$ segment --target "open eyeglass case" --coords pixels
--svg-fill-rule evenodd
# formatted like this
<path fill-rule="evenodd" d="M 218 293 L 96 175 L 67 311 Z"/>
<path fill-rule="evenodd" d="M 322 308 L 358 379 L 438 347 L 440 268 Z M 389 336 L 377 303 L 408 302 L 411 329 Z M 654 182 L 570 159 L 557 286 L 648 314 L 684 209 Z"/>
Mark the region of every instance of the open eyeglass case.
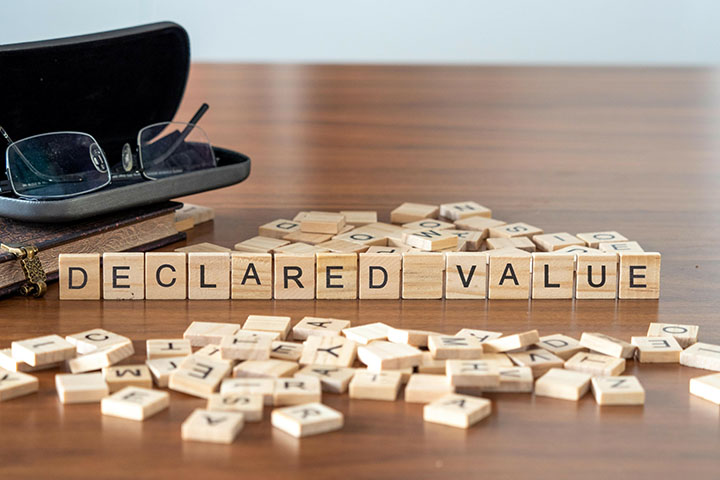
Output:
<path fill-rule="evenodd" d="M 165 22 L 89 35 L 37 42 L 0 46 L 0 123 L 15 141 L 38 134 L 62 131 L 84 132 L 92 135 L 103 149 L 111 166 L 121 161 L 122 146 L 126 143 L 136 145 L 138 131 L 148 125 L 172 120 L 182 100 L 190 67 L 190 46 L 187 32 L 177 24 Z M 152 181 L 111 184 L 94 192 L 58 200 L 27 200 L 8 193 L 0 197 L 0 216 L 31 222 L 54 223 L 73 221 L 236 184 L 247 178 L 250 172 L 250 158 L 238 152 L 213 146 L 218 167 L 189 172 Z M 4 167 L 6 143 L 0 149 Z M 2 180 L 7 178 L 3 167 Z"/>

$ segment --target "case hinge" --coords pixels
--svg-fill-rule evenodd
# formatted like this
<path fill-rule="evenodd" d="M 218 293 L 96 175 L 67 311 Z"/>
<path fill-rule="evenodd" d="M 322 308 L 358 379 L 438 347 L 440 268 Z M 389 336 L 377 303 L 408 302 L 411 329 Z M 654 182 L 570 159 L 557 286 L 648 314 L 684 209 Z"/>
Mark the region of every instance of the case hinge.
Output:
<path fill-rule="evenodd" d="M 21 295 L 39 297 L 43 296 L 47 288 L 46 279 L 46 275 L 41 262 L 38 256 L 38 248 L 32 245 L 15 247 L 0 243 L 0 248 L 13 254 L 19 261 L 26 279 L 26 281 L 20 288 Z"/>

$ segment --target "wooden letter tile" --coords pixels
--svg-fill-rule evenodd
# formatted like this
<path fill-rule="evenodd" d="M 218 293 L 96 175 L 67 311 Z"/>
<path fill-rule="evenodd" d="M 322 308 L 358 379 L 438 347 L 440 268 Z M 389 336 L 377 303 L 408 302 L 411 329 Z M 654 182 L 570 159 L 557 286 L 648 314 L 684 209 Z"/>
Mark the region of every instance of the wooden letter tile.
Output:
<path fill-rule="evenodd" d="M 239 361 L 228 359 L 222 359 L 222 351 L 220 345 L 209 344 L 197 350 L 191 355 L 193 358 L 198 360 L 207 359 L 214 361 L 226 363 L 231 366 L 234 366 Z M 251 332 L 260 337 L 267 337 L 268 332 Z M 272 337 L 270 341 L 273 341 Z"/>
<path fill-rule="evenodd" d="M 378 222 L 377 221 L 377 211 L 340 211 L 339 213 L 345 217 L 346 224 L 354 226 L 361 226 Z"/>
<path fill-rule="evenodd" d="M 69 369 L 73 374 L 78 373 L 89 372 L 111 366 L 133 355 L 134 349 L 132 342 L 128 342 L 115 344 L 95 350 L 89 353 L 78 356 L 68 360 L 67 364 Z"/>
<path fill-rule="evenodd" d="M 456 336 L 469 336 L 476 337 L 480 342 L 484 342 L 502 337 L 503 335 L 501 332 L 487 331 L 475 329 L 464 328 L 456 333 Z"/>
<path fill-rule="evenodd" d="M 428 403 L 436 400 L 454 392 L 455 388 L 450 384 L 447 377 L 443 375 L 425 374 L 417 373 L 419 374 L 412 374 L 409 379 L 405 388 L 405 401 L 409 403 Z"/>
<path fill-rule="evenodd" d="M 211 344 L 219 344 L 223 337 L 235 334 L 240 328 L 240 324 L 228 323 L 204 322 L 193 321 L 184 333 L 183 338 L 191 341 L 192 347 L 202 347 Z"/>
<path fill-rule="evenodd" d="M 232 251 L 228 248 L 210 243 L 206 242 L 196 244 L 187 246 L 174 249 L 175 252 L 182 252 L 186 253 L 195 252 L 228 252 Z"/>
<path fill-rule="evenodd" d="M 616 376 L 622 374 L 625 370 L 626 366 L 626 362 L 624 358 L 617 358 L 595 353 L 583 352 L 578 352 L 564 363 L 565 369 L 588 373 L 594 376 Z"/>
<path fill-rule="evenodd" d="M 493 299 L 528 299 L 530 295 L 531 269 L 532 257 L 530 253 L 520 250 L 500 249 L 502 250 L 494 250 L 489 253 L 488 298 Z"/>
<path fill-rule="evenodd" d="M 483 353 L 482 360 L 494 363 L 500 367 L 511 367 L 514 365 L 506 353 L 497 353 L 493 352 L 491 353 Z"/>
<path fill-rule="evenodd" d="M 487 279 L 487 264 L 488 258 L 486 253 L 476 252 L 449 252 L 445 254 L 446 266 L 445 298 L 452 299 L 482 299 L 486 298 Z"/>
<path fill-rule="evenodd" d="M 13 358 L 32 366 L 52 364 L 75 357 L 76 349 L 74 345 L 57 335 L 49 335 L 18 341 L 13 341 L 11 345 Z"/>
<path fill-rule="evenodd" d="M 145 255 L 145 298 L 150 300 L 157 299 L 175 299 L 182 300 L 187 298 L 187 257 L 186 253 L 178 252 L 147 252 Z"/>
<path fill-rule="evenodd" d="M 401 271 L 402 257 L 400 253 L 359 253 L 359 299 L 399 299 L 400 295 Z"/>
<path fill-rule="evenodd" d="M 632 241 L 628 241 L 626 242 L 601 242 L 598 247 L 600 251 L 609 253 L 632 252 L 645 252 L 638 242 Z"/>
<path fill-rule="evenodd" d="M 371 342 L 378 340 L 387 340 L 388 334 L 389 326 L 380 322 L 376 322 L 359 326 L 346 328 L 342 330 L 343 335 L 354 342 L 361 344 L 368 344 Z"/>
<path fill-rule="evenodd" d="M 413 222 L 403 224 L 402 226 L 404 230 L 434 230 L 438 231 L 442 230 L 453 229 L 454 228 L 454 224 L 435 219 L 424 219 Z"/>
<path fill-rule="evenodd" d="M 26 373 L 10 371 L 0 368 L 0 402 L 27 395 L 38 391 L 39 383 L 37 378 Z"/>
<path fill-rule="evenodd" d="M 441 217 L 447 218 L 455 221 L 476 216 L 481 217 L 490 218 L 492 213 L 490 209 L 473 201 L 466 201 L 464 202 L 448 203 L 440 205 L 440 210 L 439 212 Z"/>
<path fill-rule="evenodd" d="M 94 253 L 87 254 L 59 254 L 58 259 L 59 291 L 59 296 L 60 300 L 99 300 L 101 287 L 100 276 L 100 254 Z"/>
<path fill-rule="evenodd" d="M 519 237 L 514 237 L 510 238 L 500 237 L 496 237 L 488 238 L 485 243 L 488 250 L 511 249 L 516 249 L 525 251 L 531 253 L 537 250 L 535 243 L 534 243 L 528 237 L 523 236 Z"/>
<path fill-rule="evenodd" d="M 368 246 L 387 246 L 387 236 L 384 232 L 361 228 L 360 229 L 356 229 L 349 232 L 332 237 L 335 240 L 340 240 L 357 243 L 358 244 Z"/>
<path fill-rule="evenodd" d="M 565 360 L 542 348 L 537 348 L 521 352 L 509 353 L 507 354 L 516 365 L 529 367 L 532 369 L 533 375 L 536 378 L 544 374 L 551 368 L 562 368 Z"/>
<path fill-rule="evenodd" d="M 317 271 L 316 284 L 316 299 L 357 299 L 358 256 L 354 253 L 316 253 L 316 267 Z"/>
<path fill-rule="evenodd" d="M 292 331 L 294 340 L 306 340 L 310 335 L 327 336 L 339 336 L 343 330 L 350 327 L 351 321 L 329 318 L 309 317 L 305 317 L 293 327 Z"/>
<path fill-rule="evenodd" d="M 614 231 L 606 231 L 602 232 L 577 233 L 576 237 L 584 241 L 587 246 L 593 248 L 597 249 L 600 243 L 605 242 L 619 242 L 628 241 L 628 239 L 619 233 Z"/>
<path fill-rule="evenodd" d="M 424 406 L 423 413 L 423 417 L 424 421 L 453 427 L 466 429 L 482 420 L 491 414 L 491 401 L 487 399 L 468 395 L 450 394 Z"/>
<path fill-rule="evenodd" d="M 291 233 L 283 237 L 283 239 L 294 243 L 300 243 L 314 246 L 328 241 L 332 239 L 334 235 L 328 234 L 312 233 L 308 233 L 297 231 L 298 232 Z M 275 250 L 276 252 L 289 253 L 284 251 L 284 247 Z"/>
<path fill-rule="evenodd" d="M 533 261 L 532 294 L 532 299 L 573 299 L 574 273 L 575 255 L 571 254 L 567 254 L 544 252 L 532 254 Z"/>
<path fill-rule="evenodd" d="M 274 254 L 274 299 L 315 299 L 315 254 L 298 255 L 290 254 Z"/>
<path fill-rule="evenodd" d="M 218 252 L 204 253 L 192 252 L 188 254 L 188 299 L 230 299 L 230 254 Z"/>
<path fill-rule="evenodd" d="M 535 236 L 543 233 L 543 230 L 537 227 L 521 222 L 492 227 L 489 230 L 489 237 L 502 237 L 506 238 L 521 237 L 523 236 L 531 238 Z"/>
<path fill-rule="evenodd" d="M 71 344 L 75 346 L 78 354 L 84 354 L 92 352 L 99 349 L 118 344 L 124 344 L 130 342 L 130 338 L 99 328 L 98 328 L 66 336 L 65 339 Z"/>
<path fill-rule="evenodd" d="M 633 357 L 636 349 L 634 345 L 619 339 L 597 332 L 585 332 L 581 335 L 580 344 L 593 351 L 618 358 L 623 358 L 627 359 Z"/>
<path fill-rule="evenodd" d="M 315 253 L 319 253 L 329 252 L 336 253 L 343 253 L 347 254 L 351 253 L 355 253 L 355 254 L 367 251 L 370 245 L 363 244 L 354 241 L 350 241 L 339 239 L 328 241 L 317 245 L 317 248 L 323 249 Z"/>
<path fill-rule="evenodd" d="M 417 366 L 421 363 L 422 352 L 418 349 L 409 345 L 392 343 L 387 341 L 379 340 L 366 345 L 362 345 L 357 348 L 357 356 L 360 361 L 367 366 L 370 371 L 375 372 L 379 372 L 383 370 L 397 370 Z"/>
<path fill-rule="evenodd" d="M 418 373 L 439 374 L 445 374 L 446 368 L 446 360 L 442 359 L 434 359 L 430 351 L 422 351 L 421 363 L 417 367 Z"/>
<path fill-rule="evenodd" d="M 446 363 L 446 376 L 451 385 L 458 387 L 476 387 L 480 388 L 489 387 L 495 387 L 499 386 L 500 379 L 499 374 L 499 367 L 493 362 L 489 362 L 482 360 L 448 360 Z"/>
<path fill-rule="evenodd" d="M 7 348 L 5 349 L 0 349 L 0 368 L 10 371 L 21 372 L 27 373 L 54 368 L 61 366 L 61 362 L 51 364 L 35 366 L 31 366 L 19 360 L 14 359 L 12 356 L 12 348 Z"/>
<path fill-rule="evenodd" d="M 180 367 L 181 363 L 188 357 L 185 356 L 178 357 L 168 357 L 155 359 L 146 361 L 146 364 L 152 375 L 155 385 L 160 388 L 166 388 L 169 383 L 169 379 L 171 374 Z"/>
<path fill-rule="evenodd" d="M 618 260 L 617 255 L 605 253 L 588 253 L 578 252 L 576 259 L 576 298 L 581 299 L 612 299 L 617 297 L 617 280 Z"/>
<path fill-rule="evenodd" d="M 296 405 L 321 401 L 322 392 L 320 379 L 315 377 L 307 378 L 281 378 L 276 380 L 274 394 L 274 406 Z"/>
<path fill-rule="evenodd" d="M 123 253 L 105 252 L 103 256 L 102 268 L 103 274 L 103 298 L 107 300 L 114 300 L 125 299 L 140 300 L 144 299 L 145 288 L 144 281 L 145 272 L 144 261 L 144 253 L 136 252 L 127 252 Z"/>
<path fill-rule="evenodd" d="M 231 257 L 231 299 L 272 299 L 272 267 L 273 259 L 271 254 L 265 253 L 254 253 L 232 252 Z"/>
<path fill-rule="evenodd" d="M 128 386 L 101 401 L 101 410 L 103 415 L 107 415 L 139 421 L 142 421 L 156 414 L 165 409 L 169 406 L 169 395 L 167 392 L 137 387 Z"/>
<path fill-rule="evenodd" d="M 693 325 L 671 324 L 661 323 L 651 323 L 648 329 L 647 336 L 657 337 L 658 336 L 664 337 L 669 336 L 674 337 L 675 339 L 682 348 L 686 348 L 697 342 L 699 326 Z"/>
<path fill-rule="evenodd" d="M 528 367 L 498 366 L 499 382 L 498 386 L 486 386 L 482 388 L 483 391 L 494 392 L 517 393 L 529 393 L 533 391 L 534 385 L 534 378 L 532 370 Z"/>
<path fill-rule="evenodd" d="M 640 363 L 679 363 L 682 348 L 674 337 L 650 337 L 632 336 L 631 343 L 637 347 L 637 351 L 636 355 L 637 359 Z"/>
<path fill-rule="evenodd" d="M 273 410 L 271 417 L 271 422 L 274 427 L 297 438 L 325 433 L 341 429 L 343 425 L 344 418 L 342 413 L 327 406 L 320 403 L 310 403 L 306 404 L 282 408 Z"/>
<path fill-rule="evenodd" d="M 604 253 L 599 250 L 585 246 L 568 246 L 570 247 L 565 247 L 555 251 L 561 253 L 585 254 L 597 254 Z"/>
<path fill-rule="evenodd" d="M 374 400 L 395 401 L 401 385 L 402 373 L 395 371 L 380 372 L 376 373 L 365 370 L 358 370 L 349 385 L 349 396 L 353 399 L 367 399 Z"/>
<path fill-rule="evenodd" d="M 147 359 L 151 359 L 191 355 L 192 351 L 190 340 L 184 339 L 150 339 L 146 341 L 146 353 Z"/>
<path fill-rule="evenodd" d="M 458 237 L 458 249 L 470 252 L 475 252 L 481 249 L 483 243 L 482 232 L 466 230 L 449 229 L 444 231 L 447 233 Z"/>
<path fill-rule="evenodd" d="M 299 367 L 297 363 L 290 361 L 272 359 L 268 360 L 251 360 L 242 362 L 233 369 L 233 376 L 241 378 L 279 378 L 290 377 L 297 371 Z"/>
<path fill-rule="evenodd" d="M 428 338 L 428 347 L 434 359 L 478 359 L 482 357 L 484 349 L 482 341 L 478 338 L 470 335 L 466 336 L 452 336 L 430 335 Z"/>
<path fill-rule="evenodd" d="M 535 386 L 535 395 L 567 400 L 576 401 L 586 394 L 590 386 L 591 375 L 585 373 L 557 368 L 553 368 L 537 380 Z"/>
<path fill-rule="evenodd" d="M 409 252 L 403 253 L 402 278 L 402 299 L 440 299 L 443 295 L 444 265 L 445 261 L 442 253 L 428 252 Z"/>
<path fill-rule="evenodd" d="M 568 359 L 577 353 L 586 349 L 578 343 L 580 342 L 576 339 L 562 334 L 554 334 L 541 337 L 536 345 L 538 347 L 544 349 L 565 360 Z"/>
<path fill-rule="evenodd" d="M 642 253 L 639 252 L 635 253 L 620 253 L 619 272 L 619 299 L 658 299 L 660 292 L 660 279 L 661 257 L 660 253 L 654 252 L 648 252 Z"/>
<path fill-rule="evenodd" d="M 275 379 L 271 378 L 227 378 L 222 381 L 220 388 L 220 393 L 256 394 L 262 395 L 264 405 L 272 405 L 275 385 Z"/>
<path fill-rule="evenodd" d="M 440 333 L 422 330 L 401 329 L 392 327 L 388 329 L 388 340 L 393 343 L 400 343 L 420 347 L 426 347 L 428 344 L 428 337 L 431 335 L 441 335 Z"/>
<path fill-rule="evenodd" d="M 720 374 L 711 374 L 690 379 L 689 386 L 689 390 L 691 394 L 712 402 L 720 406 Z"/>
<path fill-rule="evenodd" d="M 201 409 L 195 409 L 187 419 L 182 423 L 181 430 L 181 436 L 184 441 L 193 441 L 223 444 L 231 444 L 235 439 L 244 426 L 244 416 L 242 413 L 225 411 L 220 412 Z"/>
<path fill-rule="evenodd" d="M 495 219 L 475 216 L 455 221 L 454 223 L 456 228 L 463 230 L 478 231 L 481 235 L 481 240 L 488 238 L 490 228 L 498 227 L 506 224 L 506 222 Z"/>
<path fill-rule="evenodd" d="M 454 235 L 446 233 L 442 230 L 437 229 L 427 229 L 425 230 L 413 230 L 405 231 L 402 238 L 403 242 L 408 245 L 423 251 L 440 251 L 458 246 L 458 237 Z"/>
<path fill-rule="evenodd" d="M 222 360 L 266 360 L 270 358 L 270 352 L 273 340 L 270 337 L 249 331 L 242 330 L 231 336 L 223 337 L 220 343 L 220 351 Z"/>
<path fill-rule="evenodd" d="M 289 234 L 300 231 L 300 223 L 295 221 L 284 219 L 278 219 L 260 226 L 258 229 L 258 235 L 264 237 L 282 239 Z"/>
<path fill-rule="evenodd" d="M 701 342 L 697 342 L 683 351 L 680 357 L 680 364 L 685 366 L 716 371 L 720 371 L 720 346 Z"/>
<path fill-rule="evenodd" d="M 300 364 L 305 365 L 313 364 L 335 366 L 350 367 L 355 361 L 357 349 L 357 344 L 351 340 L 343 337 L 321 336 L 311 335 L 304 342 L 302 355 L 299 361 Z"/>
<path fill-rule="evenodd" d="M 335 367 L 324 365 L 308 365 L 296 372 L 294 377 L 300 379 L 310 377 L 314 377 L 320 379 L 322 390 L 334 393 L 345 393 L 356 371 L 354 368 L 342 367 Z"/>
<path fill-rule="evenodd" d="M 559 232 L 561 233 L 542 234 L 533 236 L 532 240 L 537 244 L 540 250 L 546 252 L 550 252 L 571 246 L 585 246 L 585 242 L 582 240 L 566 232 Z"/>
<path fill-rule="evenodd" d="M 175 211 L 175 227 L 180 231 L 190 230 L 195 226 L 213 220 L 215 216 L 215 212 L 212 208 L 188 203 L 184 203 L 181 209 Z"/>
<path fill-rule="evenodd" d="M 296 243 L 292 243 L 278 248 L 274 250 L 275 255 L 279 254 L 300 255 L 304 256 L 307 255 L 312 255 L 314 259 L 314 254 L 320 252 L 328 252 L 329 249 L 322 247 L 305 243 L 298 242 Z"/>
<path fill-rule="evenodd" d="M 191 395 L 203 398 L 208 398 L 212 393 L 216 392 L 222 380 L 229 375 L 231 367 L 227 362 L 215 361 L 204 358 L 196 358 L 193 356 L 188 356 L 178 369 L 171 373 L 168 385 L 170 389 Z"/>
<path fill-rule="evenodd" d="M 152 388 L 152 377 L 149 370 L 146 365 L 123 365 L 106 367 L 102 369 L 102 374 L 104 379 L 108 386 L 111 393 L 123 389 L 124 387 L 131 386 L 146 388 Z"/>
<path fill-rule="evenodd" d="M 275 332 L 279 334 L 281 340 L 285 340 L 290 332 L 291 317 L 287 316 L 249 315 L 246 320 L 242 328 L 244 330 L 249 330 L 271 332 Z"/>
<path fill-rule="evenodd" d="M 276 359 L 294 361 L 298 361 L 302 354 L 303 348 L 303 344 L 299 343 L 283 341 L 273 341 L 271 346 L 270 357 Z"/>
<path fill-rule="evenodd" d="M 314 233 L 337 234 L 341 232 L 345 226 L 345 216 L 339 213 L 311 211 L 300 221 L 300 231 L 307 233 Z"/>
<path fill-rule="evenodd" d="M 634 376 L 609 376 L 605 377 L 594 377 L 591 381 L 591 388 L 598 405 L 643 405 L 645 400 L 645 391 L 638 379 Z"/>
<path fill-rule="evenodd" d="M 224 393 L 216 393 L 209 396 L 206 409 L 210 411 L 242 413 L 245 421 L 250 422 L 257 422 L 262 420 L 264 403 L 263 394 L 259 393 L 245 393 L 228 392 Z"/>
<path fill-rule="evenodd" d="M 288 240 L 279 239 L 270 237 L 257 236 L 235 244 L 234 249 L 241 252 L 260 253 L 271 253 L 276 251 L 280 248 L 289 244 Z"/>
<path fill-rule="evenodd" d="M 60 402 L 64 404 L 100 402 L 101 399 L 109 395 L 109 389 L 104 379 L 102 373 L 67 374 L 59 374 L 55 376 L 56 389 Z"/>
<path fill-rule="evenodd" d="M 487 341 L 483 343 L 485 351 L 490 352 L 506 352 L 523 348 L 536 343 L 540 340 L 537 329 L 529 331 L 511 335 Z"/>
<path fill-rule="evenodd" d="M 431 205 L 414 203 L 404 203 L 391 212 L 391 222 L 394 224 L 403 224 L 429 218 L 437 218 L 439 211 L 439 207 L 435 205 Z"/>

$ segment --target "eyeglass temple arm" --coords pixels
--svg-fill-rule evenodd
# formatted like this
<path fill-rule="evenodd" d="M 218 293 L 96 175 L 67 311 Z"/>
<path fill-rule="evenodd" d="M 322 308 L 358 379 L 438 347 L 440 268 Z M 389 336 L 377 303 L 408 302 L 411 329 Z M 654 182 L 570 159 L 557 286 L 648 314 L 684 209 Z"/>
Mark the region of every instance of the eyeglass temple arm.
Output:
<path fill-rule="evenodd" d="M 184 130 L 180 134 L 178 138 L 168 150 L 162 155 L 151 162 L 154 163 L 159 163 L 165 160 L 172 155 L 177 148 L 181 145 L 190 133 L 192 129 L 200 120 L 210 107 L 207 103 L 203 103 L 190 120 Z"/>
<path fill-rule="evenodd" d="M 37 170 L 31 162 L 29 162 L 18 146 L 14 143 L 9 135 L 4 128 L 0 125 L 0 135 L 5 138 L 9 146 L 8 148 L 12 148 L 18 155 L 28 168 L 37 176 L 45 180 L 53 182 L 69 183 L 82 181 L 82 177 L 73 176 L 69 175 L 53 176 L 45 174 Z M 2 186 L 0 183 L 0 193 L 4 193 Z"/>

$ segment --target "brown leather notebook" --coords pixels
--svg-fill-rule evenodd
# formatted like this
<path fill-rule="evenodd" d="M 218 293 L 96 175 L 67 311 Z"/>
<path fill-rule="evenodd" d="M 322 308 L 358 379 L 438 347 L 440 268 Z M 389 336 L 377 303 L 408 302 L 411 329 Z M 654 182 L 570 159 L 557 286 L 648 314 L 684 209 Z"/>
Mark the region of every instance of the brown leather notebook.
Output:
<path fill-rule="evenodd" d="M 57 280 L 57 261 L 59 253 L 78 253 L 136 251 L 148 251 L 186 238 L 186 234 L 175 229 L 175 210 L 183 205 L 174 201 L 161 203 L 133 209 L 77 222 L 61 224 L 46 224 L 21 222 L 6 218 L 0 218 L 0 241 L 6 244 L 17 246 L 35 245 L 39 250 L 39 256 L 49 281 Z M 25 278 L 19 263 L 13 254 L 2 251 L 0 255 L 0 297 L 16 292 L 24 282 Z"/>

